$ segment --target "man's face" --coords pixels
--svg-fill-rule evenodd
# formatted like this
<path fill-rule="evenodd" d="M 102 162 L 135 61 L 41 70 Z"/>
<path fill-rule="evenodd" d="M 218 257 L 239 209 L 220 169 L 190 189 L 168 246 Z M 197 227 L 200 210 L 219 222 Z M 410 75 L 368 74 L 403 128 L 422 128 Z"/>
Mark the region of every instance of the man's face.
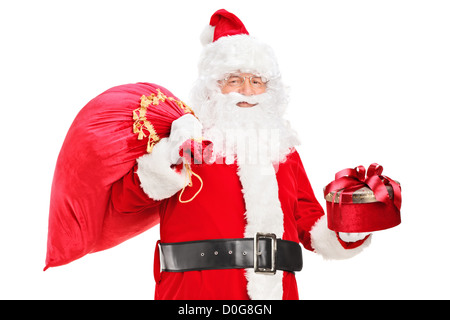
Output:
<path fill-rule="evenodd" d="M 266 92 L 266 86 L 267 80 L 260 76 L 248 73 L 233 73 L 228 75 L 225 79 L 220 81 L 221 91 L 223 94 L 227 94 L 231 92 L 236 92 L 245 96 L 249 96 L 258 95 Z M 251 104 L 245 101 L 237 102 L 237 106 L 243 108 L 250 108 L 255 106 L 257 104 Z"/>

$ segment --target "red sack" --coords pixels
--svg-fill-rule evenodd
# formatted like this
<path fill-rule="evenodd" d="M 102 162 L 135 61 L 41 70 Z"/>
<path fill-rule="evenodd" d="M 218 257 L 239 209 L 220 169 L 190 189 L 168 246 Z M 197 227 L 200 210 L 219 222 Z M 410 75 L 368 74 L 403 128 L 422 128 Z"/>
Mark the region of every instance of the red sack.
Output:
<path fill-rule="evenodd" d="M 155 84 L 138 83 L 113 87 L 90 101 L 77 115 L 68 132 L 58 157 L 52 184 L 50 204 L 46 265 L 44 269 L 66 264 L 89 253 L 108 249 L 147 230 L 159 222 L 158 208 L 151 208 L 140 213 L 126 214 L 117 212 L 111 204 L 111 186 L 129 172 L 134 167 L 137 158 L 150 151 L 158 140 L 169 135 L 172 121 L 187 113 L 194 113 L 189 108 L 166 89 Z"/>

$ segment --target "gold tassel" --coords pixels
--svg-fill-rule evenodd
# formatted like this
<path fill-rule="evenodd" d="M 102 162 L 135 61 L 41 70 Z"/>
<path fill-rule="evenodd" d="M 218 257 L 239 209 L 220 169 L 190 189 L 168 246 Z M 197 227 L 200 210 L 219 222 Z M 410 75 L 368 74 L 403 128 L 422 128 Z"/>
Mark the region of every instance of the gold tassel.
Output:
<path fill-rule="evenodd" d="M 141 98 L 140 108 L 135 109 L 133 112 L 133 120 L 135 121 L 133 124 L 133 133 L 138 134 L 138 140 L 142 140 L 143 138 L 148 136 L 144 133 L 144 129 L 149 132 L 149 140 L 147 144 L 147 152 L 151 153 L 154 145 L 160 140 L 160 138 L 157 133 L 150 121 L 147 120 L 146 115 L 147 111 L 147 107 L 155 102 L 154 97 L 146 97 L 144 94 Z"/>
<path fill-rule="evenodd" d="M 144 130 L 148 131 L 149 139 L 147 145 L 147 153 L 151 153 L 154 146 L 160 139 L 153 125 L 146 117 L 147 110 L 150 105 L 157 106 L 160 102 L 164 103 L 166 99 L 176 103 L 178 107 L 182 109 L 186 113 L 192 113 L 195 117 L 194 111 L 183 102 L 172 97 L 168 97 L 164 94 L 163 94 L 158 87 L 156 90 L 158 92 L 155 94 L 153 93 L 149 96 L 142 95 L 141 98 L 140 107 L 134 110 L 133 111 L 133 133 L 138 135 L 138 140 L 141 140 L 147 137 L 147 134 L 145 134 Z"/>

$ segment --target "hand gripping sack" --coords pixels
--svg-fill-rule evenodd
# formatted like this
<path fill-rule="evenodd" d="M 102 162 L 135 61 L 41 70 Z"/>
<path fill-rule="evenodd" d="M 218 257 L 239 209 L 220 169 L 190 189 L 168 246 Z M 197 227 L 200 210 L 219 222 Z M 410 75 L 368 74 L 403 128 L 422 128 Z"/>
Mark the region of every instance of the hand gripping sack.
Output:
<path fill-rule="evenodd" d="M 111 186 L 134 168 L 137 158 L 152 150 L 154 144 L 162 138 L 169 136 L 171 124 L 174 120 L 193 111 L 166 89 L 158 85 L 147 83 L 137 83 L 117 86 L 107 90 L 90 101 L 77 115 L 66 136 L 57 161 L 52 184 L 50 203 L 46 265 L 45 269 L 69 263 L 87 254 L 111 248 L 141 233 L 159 223 L 158 207 L 150 208 L 138 213 L 125 214 L 116 211 L 111 202 Z"/>

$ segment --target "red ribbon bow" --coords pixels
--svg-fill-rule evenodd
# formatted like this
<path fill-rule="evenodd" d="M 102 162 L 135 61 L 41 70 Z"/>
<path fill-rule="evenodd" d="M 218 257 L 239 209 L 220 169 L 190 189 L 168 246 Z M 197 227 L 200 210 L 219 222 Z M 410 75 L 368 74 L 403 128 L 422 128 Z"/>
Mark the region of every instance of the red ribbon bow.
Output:
<path fill-rule="evenodd" d="M 331 192 L 335 192 L 333 199 L 334 204 L 334 198 L 339 191 L 343 190 L 354 193 L 354 191 L 366 186 L 372 190 L 377 201 L 387 204 L 391 200 L 388 191 L 387 186 L 390 185 L 393 190 L 393 201 L 396 208 L 400 210 L 402 200 L 401 197 L 401 189 L 399 184 L 394 180 L 386 176 L 381 175 L 383 167 L 376 163 L 372 163 L 367 170 L 367 177 L 364 166 L 359 166 L 352 169 L 343 169 L 335 174 L 335 180 L 333 181 L 325 187 L 324 192 L 325 196 Z M 342 197 L 342 191 L 340 197 Z"/>

